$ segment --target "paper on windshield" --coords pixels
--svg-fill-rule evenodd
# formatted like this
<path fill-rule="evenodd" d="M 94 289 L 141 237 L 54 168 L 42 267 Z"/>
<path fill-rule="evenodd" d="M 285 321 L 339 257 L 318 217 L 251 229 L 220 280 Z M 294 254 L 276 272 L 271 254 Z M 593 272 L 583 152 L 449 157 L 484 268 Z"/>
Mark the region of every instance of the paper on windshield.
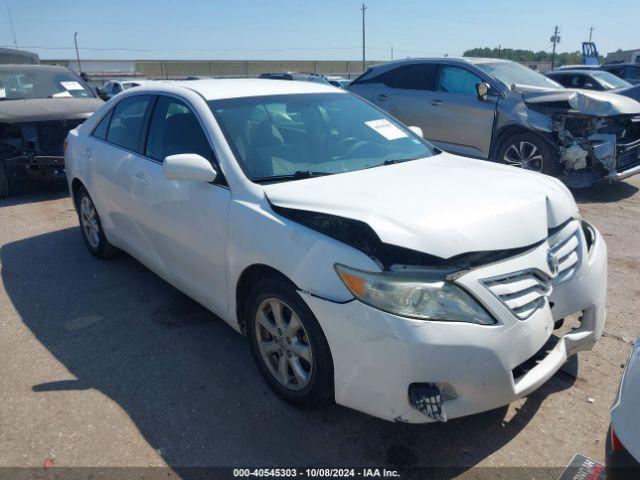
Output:
<path fill-rule="evenodd" d="M 52 95 L 52 98 L 68 97 L 72 97 L 72 96 L 68 91 L 64 91 L 62 92 L 56 93 Z"/>
<path fill-rule="evenodd" d="M 393 140 L 407 137 L 408 135 L 389 121 L 385 119 L 379 119 L 365 122 L 366 125 L 388 140 Z"/>
<path fill-rule="evenodd" d="M 84 90 L 84 88 L 79 82 L 75 81 L 62 81 L 61 84 L 66 90 Z"/>
<path fill-rule="evenodd" d="M 5 88 L 0 87 L 0 98 L 6 98 L 6 92 Z"/>

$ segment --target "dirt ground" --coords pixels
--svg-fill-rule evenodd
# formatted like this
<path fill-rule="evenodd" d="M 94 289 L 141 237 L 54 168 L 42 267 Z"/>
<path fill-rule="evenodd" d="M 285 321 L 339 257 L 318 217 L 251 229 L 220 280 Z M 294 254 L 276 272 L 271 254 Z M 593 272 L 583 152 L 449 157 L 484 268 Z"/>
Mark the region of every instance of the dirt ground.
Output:
<path fill-rule="evenodd" d="M 108 261 L 95 260 L 86 250 L 77 227 L 77 218 L 64 187 L 28 188 L 11 198 L 0 201 L 0 467 L 66 467 L 169 466 L 173 475 L 187 476 L 185 466 L 332 466 L 349 465 L 400 468 L 434 466 L 454 467 L 442 475 L 469 478 L 493 478 L 507 471 L 483 467 L 517 467 L 519 472 L 545 472 L 533 468 L 566 466 L 577 451 L 602 463 L 610 408 L 632 340 L 639 335 L 640 289 L 640 177 L 626 182 L 575 192 L 583 215 L 603 233 L 609 248 L 608 315 L 605 334 L 592 351 L 573 357 L 557 375 L 530 396 L 502 409 L 441 424 L 419 426 L 388 423 L 339 406 L 313 411 L 300 411 L 278 400 L 262 380 L 252 362 L 245 340 L 227 325 L 124 254 Z"/>

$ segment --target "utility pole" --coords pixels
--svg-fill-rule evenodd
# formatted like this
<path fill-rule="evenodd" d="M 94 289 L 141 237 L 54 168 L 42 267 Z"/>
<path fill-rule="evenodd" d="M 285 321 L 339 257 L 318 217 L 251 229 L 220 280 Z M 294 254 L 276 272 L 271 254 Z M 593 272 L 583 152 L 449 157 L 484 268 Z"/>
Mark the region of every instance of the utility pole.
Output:
<path fill-rule="evenodd" d="M 592 35 L 594 28 L 592 25 L 589 29 L 589 41 L 591 44 L 592 40 Z"/>
<path fill-rule="evenodd" d="M 80 60 L 78 47 L 77 40 L 77 36 L 78 32 L 75 32 L 74 35 L 74 40 L 76 53 L 78 66 L 79 74 L 83 73 L 82 72 L 82 70 Z"/>
<path fill-rule="evenodd" d="M 367 8 L 363 2 L 361 9 L 362 13 L 362 72 L 366 71 L 366 57 L 365 50 L 366 46 L 365 33 L 365 12 Z"/>
<path fill-rule="evenodd" d="M 6 6 L 11 29 L 15 48 L 17 49 L 18 47 L 15 31 L 11 13 L 8 3 L 6 3 Z"/>
<path fill-rule="evenodd" d="M 394 58 L 394 54 L 393 50 L 394 48 L 392 45 L 391 47 L 391 58 L 392 62 Z"/>
<path fill-rule="evenodd" d="M 554 34 L 550 39 L 550 40 L 553 44 L 552 54 L 551 59 L 551 69 L 555 68 L 554 67 L 555 60 L 556 48 L 557 43 L 560 43 L 559 31 L 559 27 L 556 25 L 554 29 Z"/>

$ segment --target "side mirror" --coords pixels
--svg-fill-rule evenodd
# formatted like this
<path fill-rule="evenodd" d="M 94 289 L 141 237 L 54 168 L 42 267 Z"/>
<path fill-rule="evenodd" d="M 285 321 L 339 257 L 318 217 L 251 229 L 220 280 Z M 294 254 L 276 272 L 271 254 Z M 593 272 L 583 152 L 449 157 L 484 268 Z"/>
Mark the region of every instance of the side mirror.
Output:
<path fill-rule="evenodd" d="M 167 156 L 164 161 L 163 166 L 164 177 L 168 180 L 198 181 L 205 182 L 213 182 L 218 174 L 209 161 L 200 155 L 190 153 Z"/>
<path fill-rule="evenodd" d="M 486 100 L 489 92 L 491 88 L 489 84 L 485 82 L 481 82 L 477 84 L 476 85 L 477 96 L 479 100 L 484 101 Z"/>
<path fill-rule="evenodd" d="M 420 137 L 423 138 L 423 132 L 421 128 L 416 126 L 410 126 L 407 128 Z"/>

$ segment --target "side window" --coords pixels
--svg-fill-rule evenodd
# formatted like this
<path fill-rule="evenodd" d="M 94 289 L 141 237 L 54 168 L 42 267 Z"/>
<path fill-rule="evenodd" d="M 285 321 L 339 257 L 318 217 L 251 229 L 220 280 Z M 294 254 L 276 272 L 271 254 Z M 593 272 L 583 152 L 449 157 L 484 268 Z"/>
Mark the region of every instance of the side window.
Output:
<path fill-rule="evenodd" d="M 428 63 L 422 64 L 413 64 L 401 66 L 380 75 L 380 81 L 389 87 L 394 88 L 416 90 L 434 90 L 434 82 L 437 65 Z"/>
<path fill-rule="evenodd" d="M 466 69 L 454 66 L 447 65 L 443 65 L 441 69 L 438 84 L 438 90 L 441 91 L 451 93 L 472 95 L 476 95 L 476 85 L 482 82 L 481 78 Z"/>
<path fill-rule="evenodd" d="M 568 85 L 564 85 L 573 88 L 581 88 L 584 86 L 585 82 L 585 77 L 582 75 L 574 75 L 570 77 L 570 81 Z"/>
<path fill-rule="evenodd" d="M 103 118 L 96 127 L 93 132 L 93 136 L 105 140 L 107 135 L 107 130 L 109 126 L 109 122 L 113 112 L 111 109 Z"/>
<path fill-rule="evenodd" d="M 570 87 L 571 85 L 572 77 L 565 75 L 559 75 L 550 77 L 553 80 L 562 85 L 566 87 Z"/>
<path fill-rule="evenodd" d="M 196 153 L 211 161 L 213 156 L 209 143 L 194 113 L 181 101 L 172 97 L 161 96 L 158 100 L 151 118 L 145 151 L 145 155 L 162 162 L 167 156 L 183 153 Z"/>
<path fill-rule="evenodd" d="M 114 108 L 106 139 L 109 142 L 129 150 L 138 152 L 139 143 L 144 124 L 145 114 L 152 96 L 146 95 L 140 95 L 126 98 L 118 103 Z"/>

